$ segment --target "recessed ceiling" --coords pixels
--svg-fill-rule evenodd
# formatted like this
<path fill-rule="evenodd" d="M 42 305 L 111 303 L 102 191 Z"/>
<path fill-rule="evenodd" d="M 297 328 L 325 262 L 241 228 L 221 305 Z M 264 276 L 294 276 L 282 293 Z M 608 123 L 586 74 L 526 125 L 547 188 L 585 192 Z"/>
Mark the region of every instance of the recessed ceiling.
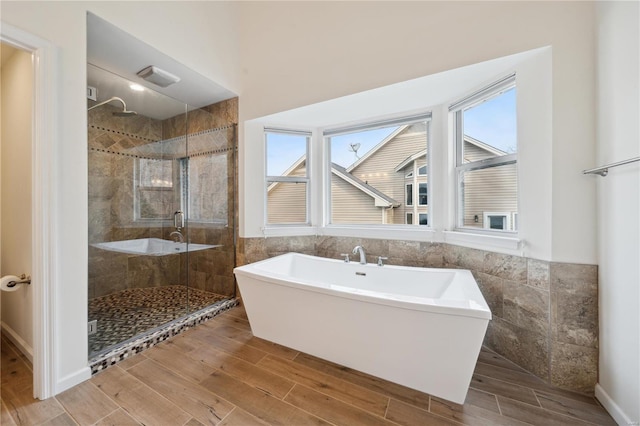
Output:
<path fill-rule="evenodd" d="M 87 64 L 87 85 L 97 89 L 97 98 L 99 103 L 115 96 L 124 100 L 128 110 L 136 111 L 138 114 L 158 120 L 164 120 L 171 117 L 185 113 L 187 106 L 185 103 L 164 95 L 154 90 L 151 90 L 145 87 L 143 91 L 133 90 L 130 86 L 132 82 L 120 76 L 91 64 Z M 113 103 L 112 106 L 121 108 L 120 103 Z"/>
<path fill-rule="evenodd" d="M 88 66 L 88 85 L 98 88 L 98 103 L 114 96 L 122 97 L 127 103 L 127 107 L 143 115 L 158 119 L 165 119 L 184 112 L 186 103 L 190 108 L 198 108 L 235 97 L 236 94 L 196 72 L 156 49 L 93 14 L 87 13 L 87 62 L 93 66 Z M 154 85 L 137 76 L 137 72 L 151 65 L 153 65 L 178 76 L 181 80 L 177 83 L 165 88 Z M 171 98 L 177 102 L 167 102 L 166 107 L 155 102 L 145 102 L 144 92 L 133 93 L 129 86 L 129 82 L 135 83 Z M 107 75 L 110 73 L 116 74 L 120 79 Z"/>

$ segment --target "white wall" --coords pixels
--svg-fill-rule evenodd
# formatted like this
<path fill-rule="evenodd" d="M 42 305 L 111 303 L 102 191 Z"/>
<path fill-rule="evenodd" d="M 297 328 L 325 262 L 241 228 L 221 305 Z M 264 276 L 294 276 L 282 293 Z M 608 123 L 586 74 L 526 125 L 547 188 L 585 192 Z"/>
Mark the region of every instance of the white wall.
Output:
<path fill-rule="evenodd" d="M 545 46 L 552 47 L 552 114 L 550 128 L 553 144 L 548 152 L 547 176 L 552 180 L 546 214 L 543 218 L 545 229 L 552 230 L 550 261 L 596 264 L 596 245 L 595 182 L 584 178 L 580 171 L 595 165 L 594 67 L 595 63 L 594 3 L 584 2 L 241 2 L 242 95 L 240 105 L 241 122 L 331 99 Z M 244 217 L 254 206 L 243 201 L 257 198 L 244 196 L 244 191 L 257 183 L 247 172 L 243 159 L 247 152 L 261 149 L 261 139 L 249 140 L 240 136 L 240 235 L 245 236 Z M 535 116 L 549 111 L 529 111 Z"/>
<path fill-rule="evenodd" d="M 608 177 L 592 177 L 598 184 L 598 212 L 600 309 L 600 374 L 596 395 L 620 424 L 638 424 L 640 420 L 640 318 L 640 227 L 640 163 L 610 169 Z M 640 62 L 640 8 L 638 2 L 603 2 L 598 5 L 598 92 L 598 129 L 597 133 L 598 151 L 598 166 L 640 156 Z"/>
<path fill-rule="evenodd" d="M 235 92 L 239 92 L 239 64 L 235 28 L 237 24 L 232 4 L 213 2 L 22 2 L 2 1 L 0 18 L 5 22 L 49 41 L 58 47 L 59 68 L 57 77 L 58 103 L 58 128 L 60 144 L 57 161 L 58 224 L 57 231 L 59 236 L 57 273 L 59 286 L 56 296 L 57 327 L 54 331 L 59 362 L 56 373 L 58 392 L 84 378 L 87 364 L 87 139 L 86 102 L 86 11 L 92 12 L 188 66 L 203 75 Z"/>
<path fill-rule="evenodd" d="M 31 274 L 31 145 L 32 141 L 31 134 L 32 97 L 33 93 L 31 54 L 17 49 L 0 71 L 1 87 L 1 120 L 3 124 L 1 131 L 0 145 L 1 155 L 1 193 L 2 203 L 0 228 L 2 228 L 0 276 L 9 275 Z M 32 286 L 22 285 L 16 292 L 2 292 L 2 328 L 20 349 L 31 359 L 33 345 Z"/>

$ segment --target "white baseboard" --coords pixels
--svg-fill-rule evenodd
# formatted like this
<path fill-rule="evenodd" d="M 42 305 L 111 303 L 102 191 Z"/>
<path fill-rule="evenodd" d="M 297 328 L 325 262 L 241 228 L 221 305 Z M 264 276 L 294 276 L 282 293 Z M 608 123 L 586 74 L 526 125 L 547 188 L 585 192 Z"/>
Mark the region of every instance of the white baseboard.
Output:
<path fill-rule="evenodd" d="M 619 425 L 628 425 L 639 424 L 633 422 L 615 402 L 602 387 L 598 382 L 595 387 L 595 396 L 602 405 Z"/>
<path fill-rule="evenodd" d="M 26 341 L 19 336 L 17 332 L 4 322 L 1 322 L 1 326 L 2 330 L 11 341 L 29 360 L 33 365 L 33 351 L 32 347 L 28 345 Z"/>
<path fill-rule="evenodd" d="M 81 369 L 58 380 L 55 386 L 54 394 L 56 395 L 77 385 L 91 378 L 91 370 L 88 366 Z"/>

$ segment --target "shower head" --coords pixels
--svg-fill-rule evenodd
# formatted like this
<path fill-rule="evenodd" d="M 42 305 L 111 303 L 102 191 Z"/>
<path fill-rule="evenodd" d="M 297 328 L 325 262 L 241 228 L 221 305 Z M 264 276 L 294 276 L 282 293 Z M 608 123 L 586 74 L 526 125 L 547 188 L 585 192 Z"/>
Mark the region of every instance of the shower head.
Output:
<path fill-rule="evenodd" d="M 112 112 L 112 115 L 115 116 L 122 117 L 126 117 L 134 115 L 138 115 L 136 111 L 124 110 L 122 111 L 118 111 Z"/>
<path fill-rule="evenodd" d="M 111 113 L 115 116 L 126 117 L 134 115 L 137 115 L 137 112 L 127 110 L 126 104 L 123 99 L 114 96 L 105 101 L 99 103 L 87 109 L 90 110 L 106 104 L 113 101 L 118 101 L 122 103 L 123 109 L 122 111 L 118 111 Z"/>

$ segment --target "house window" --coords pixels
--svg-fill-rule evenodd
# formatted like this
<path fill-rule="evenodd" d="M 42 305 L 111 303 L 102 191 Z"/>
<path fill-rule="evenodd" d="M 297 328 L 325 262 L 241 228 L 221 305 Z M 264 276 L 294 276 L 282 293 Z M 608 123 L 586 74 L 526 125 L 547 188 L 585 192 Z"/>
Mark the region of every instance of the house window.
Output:
<path fill-rule="evenodd" d="M 418 168 L 418 175 L 421 176 L 426 176 L 427 174 L 427 165 Z"/>
<path fill-rule="evenodd" d="M 172 216 L 175 205 L 174 200 L 174 160 L 162 159 L 138 158 L 135 162 L 135 172 L 134 215 L 136 220 L 159 220 L 168 219 Z"/>
<path fill-rule="evenodd" d="M 291 224 L 309 224 L 309 194 L 310 190 L 309 173 L 309 153 L 310 133 L 283 130 L 265 129 L 266 173 L 266 216 L 265 220 L 268 225 Z"/>
<path fill-rule="evenodd" d="M 516 86 L 515 75 L 511 75 L 451 105 L 449 109 L 453 115 L 455 132 L 457 189 L 456 218 L 457 227 L 469 229 L 477 228 L 504 231 L 517 231 L 516 222 L 511 220 L 512 214 L 517 214 L 518 208 Z M 506 211 L 504 218 L 502 214 L 486 216 L 485 212 L 497 212 Z M 483 217 L 483 223 L 478 222 L 477 217 Z"/>
<path fill-rule="evenodd" d="M 406 224 L 413 224 L 413 213 L 406 213 Z"/>
<path fill-rule="evenodd" d="M 328 199 L 328 224 L 367 224 L 402 225 L 410 223 L 408 213 L 414 214 L 414 190 L 418 185 L 418 164 L 424 165 L 427 161 L 428 134 L 430 114 L 422 115 L 346 128 L 328 130 L 323 133 L 329 154 L 328 173 L 330 180 Z M 426 182 L 429 176 L 421 176 L 419 181 Z"/>
<path fill-rule="evenodd" d="M 420 206 L 424 206 L 428 205 L 428 204 L 427 183 L 419 183 L 419 204 Z"/>
<path fill-rule="evenodd" d="M 425 226 L 428 225 L 428 214 L 420 213 L 419 216 L 419 225 Z"/>
<path fill-rule="evenodd" d="M 485 212 L 483 215 L 483 227 L 486 229 L 507 230 L 511 230 L 511 213 L 507 212 L 504 213 L 500 212 Z"/>

